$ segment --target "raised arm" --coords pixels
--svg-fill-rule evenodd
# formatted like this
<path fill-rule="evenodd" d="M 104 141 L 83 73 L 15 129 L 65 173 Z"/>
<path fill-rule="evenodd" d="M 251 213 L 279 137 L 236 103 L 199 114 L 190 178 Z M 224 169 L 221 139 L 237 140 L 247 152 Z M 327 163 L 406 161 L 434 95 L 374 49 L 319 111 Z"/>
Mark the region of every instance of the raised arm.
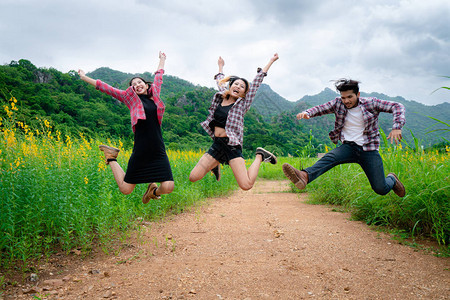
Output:
<path fill-rule="evenodd" d="M 258 67 L 258 72 L 256 76 L 251 83 L 248 91 L 245 97 L 245 111 L 247 111 L 250 107 L 262 82 L 264 78 L 267 74 L 267 72 L 273 63 L 274 62 L 279 58 L 277 53 L 275 53 L 271 58 L 269 62 L 263 69 L 259 68 Z"/>
<path fill-rule="evenodd" d="M 216 81 L 219 91 L 220 92 L 224 92 L 226 89 L 226 87 L 222 84 L 219 82 L 224 78 L 223 69 L 225 63 L 222 57 L 220 56 L 219 55 L 218 62 L 218 73 L 214 78 Z"/>
<path fill-rule="evenodd" d="M 166 57 L 165 53 L 164 53 L 160 51 L 159 54 L 159 64 L 157 70 L 164 69 Z"/>
<path fill-rule="evenodd" d="M 127 91 L 124 91 L 113 87 L 105 83 L 100 80 L 96 80 L 86 76 L 84 71 L 80 69 L 78 72 L 80 79 L 93 86 L 98 90 L 111 96 L 122 102 L 126 103 L 128 105 L 126 102 L 126 97 Z"/>
<path fill-rule="evenodd" d="M 218 73 L 222 73 L 223 75 L 223 68 L 225 63 L 222 57 L 220 56 L 219 55 L 218 64 L 219 69 Z"/>
<path fill-rule="evenodd" d="M 279 57 L 277 53 L 275 53 L 271 58 L 268 64 L 262 69 L 263 71 L 263 72 L 267 73 L 269 69 L 274 62 L 279 59 Z"/>
<path fill-rule="evenodd" d="M 78 72 L 79 75 L 81 80 L 82 80 L 88 83 L 89 84 L 94 85 L 92 86 L 96 87 L 96 80 L 93 79 L 85 75 L 85 72 L 83 70 L 79 69 Z"/>
<path fill-rule="evenodd" d="M 159 62 L 157 71 L 155 73 L 153 84 L 152 83 L 151 88 L 153 96 L 157 96 L 159 98 L 160 96 L 161 88 L 163 81 L 164 68 L 165 64 L 166 57 L 165 53 L 160 51 L 159 54 Z"/>
<path fill-rule="evenodd" d="M 334 113 L 336 108 L 337 103 L 339 98 L 336 98 L 326 103 L 316 106 L 310 108 L 296 115 L 297 119 L 307 119 L 328 114 Z"/>

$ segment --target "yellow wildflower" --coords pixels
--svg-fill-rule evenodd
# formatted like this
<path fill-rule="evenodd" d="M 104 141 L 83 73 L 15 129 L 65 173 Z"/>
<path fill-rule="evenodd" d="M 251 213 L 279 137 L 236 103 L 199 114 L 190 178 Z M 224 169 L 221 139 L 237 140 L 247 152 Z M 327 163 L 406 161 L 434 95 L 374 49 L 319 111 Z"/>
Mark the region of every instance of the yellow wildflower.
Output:
<path fill-rule="evenodd" d="M 11 105 L 11 110 L 16 111 L 19 109 L 16 107 L 14 102 L 12 102 Z"/>

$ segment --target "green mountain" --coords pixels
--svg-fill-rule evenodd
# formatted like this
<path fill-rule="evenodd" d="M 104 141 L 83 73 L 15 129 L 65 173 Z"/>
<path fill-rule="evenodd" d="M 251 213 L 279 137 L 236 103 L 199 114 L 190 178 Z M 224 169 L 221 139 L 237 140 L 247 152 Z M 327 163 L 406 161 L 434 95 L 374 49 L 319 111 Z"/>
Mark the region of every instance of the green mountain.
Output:
<path fill-rule="evenodd" d="M 403 133 L 406 142 L 414 144 L 412 134 L 426 147 L 439 143 L 445 140 L 450 141 L 450 131 L 443 131 L 429 132 L 437 129 L 442 129 L 446 127 L 429 117 L 435 118 L 450 124 L 450 103 L 444 103 L 432 106 L 428 106 L 415 101 L 410 101 L 398 96 L 392 97 L 378 93 L 367 93 L 361 92 L 361 97 L 375 97 L 380 99 L 402 103 L 405 107 L 406 124 L 404 128 Z M 271 90 L 269 86 L 265 86 L 262 97 L 258 93 L 254 105 L 257 111 L 266 117 L 271 117 L 275 115 L 272 111 L 279 107 L 283 107 L 284 110 L 278 109 L 277 114 L 281 111 L 290 113 L 294 115 L 308 108 L 325 103 L 340 95 L 329 88 L 325 88 L 323 91 L 315 95 L 307 95 L 293 103 L 293 108 L 285 104 L 286 100 Z M 311 129 L 313 134 L 320 140 L 324 142 L 328 137 L 328 132 L 332 130 L 334 126 L 334 115 L 328 115 L 317 118 L 302 121 L 307 129 Z M 392 115 L 387 113 L 381 113 L 379 120 L 380 126 L 387 135 L 390 131 L 392 126 Z M 267 101 L 268 95 L 272 95 L 272 102 Z M 269 112 L 263 108 L 267 106 L 270 107 Z M 314 126 L 307 124 L 314 120 Z M 318 119 L 324 119 L 321 121 L 315 121 Z M 322 128 L 326 128 L 326 134 Z"/>
<path fill-rule="evenodd" d="M 272 90 L 269 85 L 263 83 L 258 90 L 255 100 L 252 106 L 256 112 L 260 114 L 264 117 L 267 122 L 273 117 L 287 111 L 291 111 L 294 107 L 295 103 L 287 100 Z"/>
<path fill-rule="evenodd" d="M 120 137 L 128 146 L 132 145 L 133 139 L 130 123 L 129 111 L 125 105 L 80 80 L 75 70 L 64 74 L 52 68 L 38 68 L 29 61 L 22 59 L 0 67 L 0 101 L 3 108 L 12 96 L 16 98 L 19 109 L 15 116 L 16 121 L 23 121 L 30 125 L 39 126 L 37 118 L 50 120 L 56 130 L 60 130 L 62 135 L 83 133 L 103 137 Z M 330 115 L 318 118 L 298 121 L 295 117 L 297 113 L 313 105 L 320 104 L 333 99 L 337 94 L 328 88 L 316 95 L 304 97 L 296 102 L 290 102 L 280 96 L 264 83 L 259 90 L 253 105 L 245 117 L 244 142 L 244 155 L 253 156 L 256 148 L 261 146 L 280 155 L 295 155 L 306 149 L 312 154 L 323 151 L 322 145 L 331 143 L 327 134 L 334 126 L 334 117 Z M 174 76 L 165 75 L 161 95 L 162 99 L 166 105 L 162 128 L 166 145 L 173 149 L 207 149 L 211 144 L 211 139 L 201 127 L 199 123 L 205 120 L 215 89 L 199 86 Z M 407 125 L 417 137 L 427 141 L 428 145 L 442 141 L 442 136 L 450 139 L 445 133 L 425 133 L 436 122 L 424 116 L 429 115 L 448 122 L 449 103 L 432 106 L 425 106 L 416 102 L 393 98 L 407 106 Z M 88 74 L 92 78 L 102 80 L 113 86 L 123 89 L 127 88 L 129 80 L 136 75 L 152 80 L 154 74 L 147 72 L 143 74 L 128 74 L 107 68 L 100 68 Z M 381 126 L 387 133 L 390 125 L 389 117 L 386 113 L 386 120 L 380 119 Z M 4 120 L 8 119 L 5 110 L 0 110 L 0 117 Z M 374 95 L 389 101 L 389 97 Z"/>

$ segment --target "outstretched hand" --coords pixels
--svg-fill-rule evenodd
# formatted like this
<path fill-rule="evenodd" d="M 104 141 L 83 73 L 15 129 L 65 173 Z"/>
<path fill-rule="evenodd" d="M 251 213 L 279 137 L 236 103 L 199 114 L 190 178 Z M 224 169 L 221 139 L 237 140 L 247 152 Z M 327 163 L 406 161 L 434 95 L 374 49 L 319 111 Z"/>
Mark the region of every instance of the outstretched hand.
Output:
<path fill-rule="evenodd" d="M 78 74 L 80 78 L 80 79 L 94 86 L 96 86 L 96 80 L 93 79 L 87 76 L 86 75 L 84 71 L 80 69 L 78 70 Z"/>
<path fill-rule="evenodd" d="M 263 72 L 267 73 L 269 69 L 273 63 L 274 62 L 279 59 L 279 57 L 277 53 L 275 53 L 271 58 L 268 64 L 262 69 L 263 71 Z"/>
<path fill-rule="evenodd" d="M 278 53 L 276 53 L 272 56 L 271 61 L 274 62 L 279 59 Z"/>
<path fill-rule="evenodd" d="M 164 69 L 166 57 L 166 54 L 165 53 L 160 51 L 159 54 L 159 64 L 157 70 Z"/>
<path fill-rule="evenodd" d="M 402 133 L 401 129 L 393 129 L 389 134 L 387 138 L 388 140 L 390 139 L 391 141 L 391 145 L 395 140 L 395 144 L 398 145 L 398 144 L 402 139 Z"/>
<path fill-rule="evenodd" d="M 219 67 L 223 67 L 225 64 L 224 59 L 220 56 L 219 55 L 218 61 L 218 65 Z"/>
<path fill-rule="evenodd" d="M 310 117 L 306 112 L 302 112 L 298 114 L 297 113 L 296 117 L 298 120 L 303 119 L 310 119 Z"/>
<path fill-rule="evenodd" d="M 80 77 L 81 78 L 85 76 L 85 72 L 83 70 L 79 69 L 78 72 L 78 74 Z"/>
<path fill-rule="evenodd" d="M 225 64 L 224 60 L 223 59 L 220 55 L 218 59 L 219 73 L 223 73 L 223 67 Z"/>

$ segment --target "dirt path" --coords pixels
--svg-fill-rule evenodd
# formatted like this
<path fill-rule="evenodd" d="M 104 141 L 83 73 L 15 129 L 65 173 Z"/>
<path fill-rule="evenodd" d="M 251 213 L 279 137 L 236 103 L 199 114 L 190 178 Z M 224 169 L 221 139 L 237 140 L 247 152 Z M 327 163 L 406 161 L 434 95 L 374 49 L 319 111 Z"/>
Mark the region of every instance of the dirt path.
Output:
<path fill-rule="evenodd" d="M 204 206 L 155 224 L 144 224 L 141 236 L 128 242 L 127 247 L 116 256 L 98 255 L 94 258 L 85 259 L 76 266 L 69 264 L 56 266 L 52 276 L 40 279 L 37 290 L 53 299 L 310 299 L 450 299 L 450 259 L 439 258 L 416 251 L 412 248 L 398 244 L 386 235 L 371 230 L 364 223 L 347 220 L 350 215 L 331 211 L 329 207 L 304 204 L 304 196 L 286 192 L 287 182 L 259 180 L 254 188 L 248 192 L 239 191 L 228 197 L 219 198 Z M 29 294 L 24 295 L 22 291 L 13 296 L 17 298 L 31 298 Z M 43 291 L 44 284 L 49 286 L 48 291 Z M 50 277 L 56 280 L 42 282 Z"/>

